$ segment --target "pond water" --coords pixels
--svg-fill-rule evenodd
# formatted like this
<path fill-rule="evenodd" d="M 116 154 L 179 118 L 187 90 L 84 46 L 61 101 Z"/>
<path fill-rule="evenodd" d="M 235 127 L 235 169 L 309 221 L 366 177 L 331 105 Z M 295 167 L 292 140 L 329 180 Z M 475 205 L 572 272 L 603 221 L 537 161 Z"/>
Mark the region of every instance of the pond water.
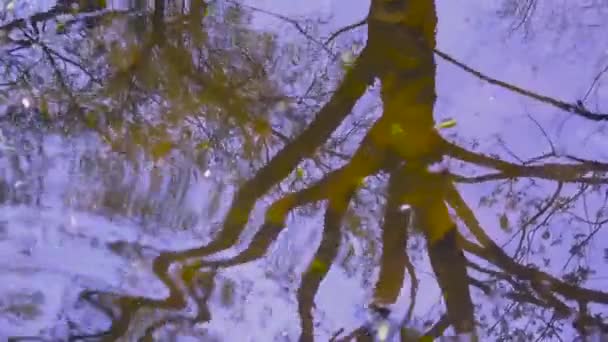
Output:
<path fill-rule="evenodd" d="M 409 341 L 455 340 L 544 341 L 598 340 L 608 339 L 608 271 L 606 122 L 608 118 L 608 25 L 600 19 L 608 13 L 603 1 L 574 1 L 552 4 L 532 0 L 448 1 L 322 0 L 290 4 L 281 1 L 125 0 L 1 1 L 0 10 L 0 341 Z"/>

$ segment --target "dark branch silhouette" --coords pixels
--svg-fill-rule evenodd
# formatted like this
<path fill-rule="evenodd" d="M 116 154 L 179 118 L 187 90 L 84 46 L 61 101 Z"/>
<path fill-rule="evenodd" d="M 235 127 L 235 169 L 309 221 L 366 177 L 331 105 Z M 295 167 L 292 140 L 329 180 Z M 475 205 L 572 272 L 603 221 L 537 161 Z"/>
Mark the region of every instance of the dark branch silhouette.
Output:
<path fill-rule="evenodd" d="M 570 103 L 547 96 L 536 93 L 516 86 L 500 80 L 495 79 L 484 74 L 479 71 L 474 69 L 459 61 L 453 57 L 439 50 L 435 50 L 436 54 L 445 60 L 480 79 L 492 84 L 509 90 L 524 96 L 550 105 L 560 109 L 593 121 L 604 121 L 608 120 L 608 114 L 595 113 L 588 110 L 580 103 Z"/>
<path fill-rule="evenodd" d="M 406 264 L 408 264 L 407 243 L 409 232 L 412 212 L 401 209 L 401 199 L 405 192 L 403 188 L 399 186 L 402 170 L 401 168 L 396 168 L 390 175 L 388 183 L 388 195 L 382 226 L 382 253 L 380 265 L 380 271 L 374 292 L 374 300 L 381 304 L 393 304 L 397 300 L 403 285 L 405 276 Z M 415 293 L 412 293 L 410 300 L 415 302 Z M 415 274 L 410 274 L 410 277 L 415 277 Z M 412 285 L 412 291 L 416 287 Z"/>
<path fill-rule="evenodd" d="M 349 204 L 351 198 L 354 192 L 354 187 L 345 192 L 337 193 L 332 195 L 328 202 L 324 218 L 324 224 L 323 233 L 320 244 L 307 271 L 303 273 L 301 284 L 298 290 L 297 294 L 302 333 L 299 341 L 314 342 L 314 318 L 312 314 L 312 310 L 314 306 L 314 299 L 322 282 L 330 268 L 334 263 L 337 256 L 342 238 L 341 229 L 341 223 Z"/>

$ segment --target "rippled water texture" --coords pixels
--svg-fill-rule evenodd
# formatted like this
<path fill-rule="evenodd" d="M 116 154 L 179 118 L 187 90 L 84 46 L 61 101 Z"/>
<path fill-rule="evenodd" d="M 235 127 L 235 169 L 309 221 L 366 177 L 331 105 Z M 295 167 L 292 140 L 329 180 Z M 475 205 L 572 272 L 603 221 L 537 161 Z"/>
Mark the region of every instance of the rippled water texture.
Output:
<path fill-rule="evenodd" d="M 607 153 L 608 85 L 608 5 L 602 1 L 543 2 L 534 0 L 376 0 L 338 1 L 69 0 L 53 1 L 0 0 L 0 341 L 24 341 L 603 341 L 608 339 Z"/>

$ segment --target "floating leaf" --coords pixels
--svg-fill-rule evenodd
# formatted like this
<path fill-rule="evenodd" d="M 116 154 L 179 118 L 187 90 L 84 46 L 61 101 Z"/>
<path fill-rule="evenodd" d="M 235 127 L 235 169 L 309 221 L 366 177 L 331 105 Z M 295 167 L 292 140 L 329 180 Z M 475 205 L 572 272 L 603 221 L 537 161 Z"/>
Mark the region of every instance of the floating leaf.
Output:
<path fill-rule="evenodd" d="M 499 224 L 501 229 L 508 232 L 509 230 L 510 232 L 509 221 L 509 220 L 506 214 L 505 215 L 504 213 L 500 215 L 499 220 Z"/>
<path fill-rule="evenodd" d="M 66 31 L 65 23 L 63 22 L 58 22 L 56 25 L 56 32 L 60 34 L 63 33 L 67 32 Z"/>
<path fill-rule="evenodd" d="M 311 264 L 310 269 L 311 272 L 320 273 L 326 273 L 328 269 L 327 265 L 322 261 L 317 259 L 314 259 Z"/>
<path fill-rule="evenodd" d="M 296 172 L 296 176 L 299 180 L 300 179 L 304 177 L 304 169 L 301 167 L 297 167 Z"/>
<path fill-rule="evenodd" d="M 196 145 L 196 149 L 199 150 L 205 150 L 209 148 L 210 146 L 210 144 L 207 140 Z"/>
<path fill-rule="evenodd" d="M 436 125 L 437 130 L 438 129 L 443 129 L 455 127 L 457 123 L 456 120 L 452 119 L 447 119 Z"/>
<path fill-rule="evenodd" d="M 234 304 L 235 300 L 234 301 L 235 293 L 235 287 L 236 287 L 233 281 L 229 279 L 227 279 L 223 282 L 221 290 L 221 301 L 224 306 L 230 306 Z"/>

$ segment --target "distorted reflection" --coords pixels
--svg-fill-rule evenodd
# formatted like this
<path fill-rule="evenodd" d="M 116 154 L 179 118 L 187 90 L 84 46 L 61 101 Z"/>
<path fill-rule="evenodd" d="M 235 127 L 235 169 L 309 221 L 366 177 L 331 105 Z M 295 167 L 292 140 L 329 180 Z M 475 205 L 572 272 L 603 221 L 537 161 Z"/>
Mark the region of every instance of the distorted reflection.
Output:
<path fill-rule="evenodd" d="M 333 34 L 320 33 L 324 21 L 296 20 L 236 1 L 175 0 L 129 1 L 63 0 L 32 8 L 7 0 L 0 20 L 0 261 L 0 337 L 61 340 L 146 341 L 352 341 L 429 341 L 442 336 L 455 336 L 465 340 L 567 340 L 608 332 L 605 314 L 608 292 L 591 279 L 606 266 L 590 256 L 607 255 L 601 229 L 605 223 L 608 164 L 593 156 L 552 152 L 525 160 L 490 150 L 484 153 L 452 133 L 461 126 L 458 118 L 437 119 L 438 60 L 524 99 L 594 123 L 607 120 L 607 115 L 491 78 L 441 51 L 437 46 L 438 15 L 434 1 L 370 0 L 366 20 Z M 257 15 L 284 23 L 294 32 L 283 34 L 255 22 Z M 487 219 L 499 207 L 495 226 Z"/>

